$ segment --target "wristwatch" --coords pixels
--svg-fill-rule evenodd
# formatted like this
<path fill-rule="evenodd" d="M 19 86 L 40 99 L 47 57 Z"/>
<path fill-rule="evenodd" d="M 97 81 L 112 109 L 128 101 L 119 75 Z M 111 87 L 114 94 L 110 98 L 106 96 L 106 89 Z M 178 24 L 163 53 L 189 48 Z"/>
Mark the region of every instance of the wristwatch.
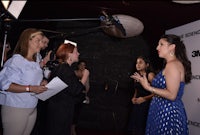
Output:
<path fill-rule="evenodd" d="M 26 88 L 26 92 L 30 92 L 30 85 L 29 85 L 27 86 L 26 86 L 25 90 Z"/>

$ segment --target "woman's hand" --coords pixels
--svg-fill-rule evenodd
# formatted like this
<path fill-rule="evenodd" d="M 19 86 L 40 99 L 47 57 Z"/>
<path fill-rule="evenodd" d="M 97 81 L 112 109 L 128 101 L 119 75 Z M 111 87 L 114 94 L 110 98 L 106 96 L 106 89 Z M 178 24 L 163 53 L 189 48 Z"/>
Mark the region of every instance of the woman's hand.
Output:
<path fill-rule="evenodd" d="M 41 93 L 47 90 L 47 87 L 43 86 L 30 86 L 30 92 L 37 93 L 35 94 Z"/>
<path fill-rule="evenodd" d="M 44 86 L 48 84 L 48 81 L 44 79 L 43 79 L 40 84 L 42 86 Z"/>
<path fill-rule="evenodd" d="M 132 100 L 131 100 L 133 104 L 140 104 L 146 101 L 145 98 L 141 97 L 137 97 L 139 98 L 132 98 Z"/>
<path fill-rule="evenodd" d="M 142 77 L 139 73 L 135 72 L 134 74 L 130 76 L 130 77 L 134 79 L 138 82 L 140 82 L 140 83 L 143 87 L 145 89 L 149 91 L 150 91 L 150 85 L 146 77 L 146 75 L 145 73 Z"/>
<path fill-rule="evenodd" d="M 137 104 L 137 98 L 133 97 L 131 100 L 133 104 Z"/>

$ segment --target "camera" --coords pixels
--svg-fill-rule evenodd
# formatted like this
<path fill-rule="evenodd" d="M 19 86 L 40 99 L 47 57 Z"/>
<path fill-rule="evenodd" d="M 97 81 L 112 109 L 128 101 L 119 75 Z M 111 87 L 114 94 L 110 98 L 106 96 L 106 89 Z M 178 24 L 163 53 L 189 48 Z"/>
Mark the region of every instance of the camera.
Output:
<path fill-rule="evenodd" d="M 48 67 L 48 69 L 52 71 L 59 63 L 56 59 L 55 52 L 55 50 L 53 50 L 50 55 L 50 60 L 46 63 L 46 67 Z"/>

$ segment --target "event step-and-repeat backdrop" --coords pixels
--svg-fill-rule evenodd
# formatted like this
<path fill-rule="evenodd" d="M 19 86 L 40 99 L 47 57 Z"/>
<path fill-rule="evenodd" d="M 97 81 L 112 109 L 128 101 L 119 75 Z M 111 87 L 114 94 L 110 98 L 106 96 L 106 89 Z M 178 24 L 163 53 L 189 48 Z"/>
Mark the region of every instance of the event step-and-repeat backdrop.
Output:
<path fill-rule="evenodd" d="M 167 30 L 166 29 L 166 34 L 174 34 L 179 35 L 185 44 L 189 60 L 191 61 L 192 65 L 192 79 L 191 83 L 186 85 L 184 93 L 183 100 L 188 118 L 189 132 L 190 135 L 200 135 L 200 20 L 196 20 L 198 21 L 193 22 L 174 28 Z"/>

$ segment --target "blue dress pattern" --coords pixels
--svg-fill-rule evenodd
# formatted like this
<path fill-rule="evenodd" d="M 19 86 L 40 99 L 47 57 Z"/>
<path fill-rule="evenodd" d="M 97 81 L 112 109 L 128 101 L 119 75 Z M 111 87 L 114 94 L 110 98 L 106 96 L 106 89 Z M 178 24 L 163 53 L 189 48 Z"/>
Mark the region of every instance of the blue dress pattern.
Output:
<path fill-rule="evenodd" d="M 181 81 L 178 93 L 176 99 L 173 101 L 155 95 L 152 99 L 149 110 L 148 115 L 146 130 L 146 135 L 187 135 L 189 134 L 187 122 L 187 117 L 183 103 L 181 99 L 183 94 L 184 90 L 185 83 Z M 165 89 L 166 87 L 166 83 L 165 78 L 162 74 L 162 71 L 158 73 L 152 82 L 152 86 L 158 88 Z"/>

